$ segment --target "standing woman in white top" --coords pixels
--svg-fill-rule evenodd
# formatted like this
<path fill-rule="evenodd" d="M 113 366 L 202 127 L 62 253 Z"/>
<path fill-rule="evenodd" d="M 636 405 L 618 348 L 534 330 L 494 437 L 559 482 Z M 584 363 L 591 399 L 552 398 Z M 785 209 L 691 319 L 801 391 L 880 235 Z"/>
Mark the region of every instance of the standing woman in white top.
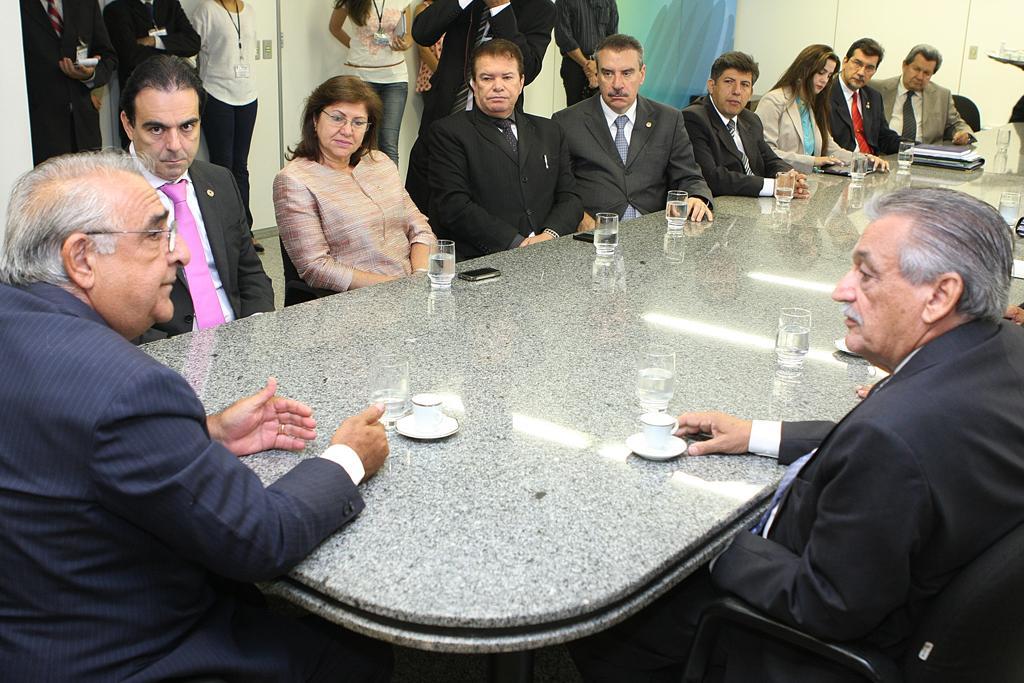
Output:
<path fill-rule="evenodd" d="M 409 88 L 409 80 L 404 53 L 413 44 L 409 32 L 412 22 L 411 5 L 402 5 L 403 0 L 335 0 L 335 8 L 331 16 L 329 28 L 333 36 L 350 50 L 340 74 L 355 76 L 367 83 L 377 92 L 383 103 L 383 117 L 377 134 L 380 149 L 397 165 L 399 161 L 398 149 L 400 129 Z"/>
<path fill-rule="evenodd" d="M 231 170 L 239 188 L 251 231 L 253 220 L 249 204 L 250 197 L 248 159 L 257 113 L 257 97 L 252 62 L 257 48 L 255 11 L 249 2 L 241 0 L 203 0 L 195 9 L 190 21 L 202 40 L 197 62 L 207 99 L 202 114 L 202 132 L 206 139 L 210 162 Z"/>

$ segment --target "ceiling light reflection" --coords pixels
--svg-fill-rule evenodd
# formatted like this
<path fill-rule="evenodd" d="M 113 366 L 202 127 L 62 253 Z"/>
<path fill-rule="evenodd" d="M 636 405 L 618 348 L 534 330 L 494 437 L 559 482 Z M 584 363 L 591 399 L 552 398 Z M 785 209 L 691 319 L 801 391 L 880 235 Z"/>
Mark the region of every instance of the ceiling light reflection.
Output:
<path fill-rule="evenodd" d="M 741 481 L 709 481 L 677 470 L 670 478 L 671 483 L 678 486 L 707 492 L 739 502 L 744 502 L 749 500 L 761 490 L 764 486 Z"/>
<path fill-rule="evenodd" d="M 591 446 L 591 437 L 584 433 L 537 418 L 513 413 L 512 418 L 512 424 L 513 430 L 538 438 L 549 441 L 571 448 L 581 450 Z"/>
<path fill-rule="evenodd" d="M 831 294 L 835 288 L 835 284 L 817 282 L 759 272 L 750 272 L 746 275 L 752 279 L 757 281 L 822 293 Z"/>

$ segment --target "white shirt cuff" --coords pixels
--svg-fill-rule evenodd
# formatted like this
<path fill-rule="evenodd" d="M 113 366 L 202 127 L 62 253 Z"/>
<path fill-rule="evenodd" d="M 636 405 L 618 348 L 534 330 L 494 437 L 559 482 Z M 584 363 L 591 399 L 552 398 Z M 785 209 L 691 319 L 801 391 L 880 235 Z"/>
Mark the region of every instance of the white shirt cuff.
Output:
<path fill-rule="evenodd" d="M 780 449 L 781 437 L 781 422 L 775 421 L 753 420 L 748 448 L 751 453 L 768 457 L 778 457 Z"/>
<path fill-rule="evenodd" d="M 161 36 L 154 36 L 155 49 L 162 50 L 166 49 L 163 41 Z"/>
<path fill-rule="evenodd" d="M 348 446 L 341 444 L 336 444 L 329 447 L 320 457 L 327 459 L 341 466 L 351 478 L 354 484 L 359 485 L 365 475 L 365 469 L 360 459 L 353 449 Z"/>
<path fill-rule="evenodd" d="M 762 190 L 759 195 L 761 197 L 770 197 L 774 195 L 775 183 L 775 179 L 765 178 L 763 182 Z"/>
<path fill-rule="evenodd" d="M 492 17 L 496 15 L 505 9 L 510 6 L 510 3 L 506 3 L 495 8 L 490 8 L 490 13 Z"/>

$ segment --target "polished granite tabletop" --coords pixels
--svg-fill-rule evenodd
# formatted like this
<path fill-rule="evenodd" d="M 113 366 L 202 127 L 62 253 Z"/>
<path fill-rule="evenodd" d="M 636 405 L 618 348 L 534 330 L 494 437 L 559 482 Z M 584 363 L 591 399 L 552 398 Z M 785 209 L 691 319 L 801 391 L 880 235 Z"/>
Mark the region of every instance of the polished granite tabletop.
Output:
<path fill-rule="evenodd" d="M 713 223 L 688 224 L 683 234 L 667 237 L 662 213 L 622 224 L 618 258 L 596 264 L 592 245 L 568 237 L 460 264 L 459 271 L 488 264 L 502 270 L 501 278 L 479 283 L 456 281 L 450 292 L 431 291 L 424 277 L 413 277 L 339 295 L 149 345 L 145 350 L 186 377 L 212 412 L 261 387 L 270 373 L 279 378 L 280 392 L 314 406 L 320 437 L 301 455 L 273 451 L 245 459 L 266 483 L 327 446 L 335 424 L 368 404 L 368 371 L 382 354 L 401 353 L 411 360 L 411 392 L 440 392 L 461 429 L 446 440 L 423 442 L 392 434 L 390 461 L 361 488 L 368 507 L 355 521 L 328 539 L 287 576 L 267 587 L 314 612 L 371 636 L 424 649 L 470 652 L 516 651 L 570 640 L 607 627 L 643 607 L 702 564 L 762 510 L 783 470 L 773 460 L 754 456 L 687 457 L 655 463 L 630 455 L 624 439 L 638 431 L 634 356 L 648 344 L 668 344 L 677 354 L 676 390 L 669 410 L 719 409 L 758 419 L 838 419 L 855 404 L 854 389 L 882 375 L 864 361 L 837 353 L 834 342 L 845 333 L 838 305 L 829 298 L 834 283 L 849 267 L 849 252 L 866 224 L 863 203 L 875 193 L 904 186 L 951 186 L 993 202 L 1002 191 L 1024 185 L 1017 171 L 963 173 L 913 167 L 912 173 L 870 175 L 861 188 L 840 177 L 812 176 L 813 197 L 778 213 L 770 199 L 719 198 Z M 789 305 L 812 310 L 811 350 L 799 377 L 777 376 L 773 348 L 778 310 Z"/>

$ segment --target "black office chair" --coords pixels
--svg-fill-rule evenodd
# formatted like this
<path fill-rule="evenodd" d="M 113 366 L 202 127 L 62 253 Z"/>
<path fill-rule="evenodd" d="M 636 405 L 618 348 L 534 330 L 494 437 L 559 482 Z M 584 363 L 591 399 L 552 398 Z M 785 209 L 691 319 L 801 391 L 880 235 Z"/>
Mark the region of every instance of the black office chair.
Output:
<path fill-rule="evenodd" d="M 316 288 L 309 285 L 300 277 L 283 244 L 279 237 L 280 248 L 285 284 L 284 306 L 287 307 L 337 293 L 331 290 Z"/>
<path fill-rule="evenodd" d="M 971 128 L 973 132 L 977 132 L 981 130 L 980 112 L 977 106 L 973 101 L 966 97 L 961 95 L 953 95 L 954 104 L 961 117 Z"/>
<path fill-rule="evenodd" d="M 1024 563 L 1024 528 L 1022 524 L 996 542 L 962 570 L 931 602 L 908 645 L 904 661 L 899 664 L 871 647 L 823 641 L 763 615 L 736 598 L 725 598 L 709 606 L 702 615 L 684 676 L 684 683 L 698 683 L 704 678 L 716 637 L 723 626 L 732 625 L 799 648 L 839 665 L 874 683 L 974 683 L 983 682 L 1018 683 L 1024 680 Z"/>

